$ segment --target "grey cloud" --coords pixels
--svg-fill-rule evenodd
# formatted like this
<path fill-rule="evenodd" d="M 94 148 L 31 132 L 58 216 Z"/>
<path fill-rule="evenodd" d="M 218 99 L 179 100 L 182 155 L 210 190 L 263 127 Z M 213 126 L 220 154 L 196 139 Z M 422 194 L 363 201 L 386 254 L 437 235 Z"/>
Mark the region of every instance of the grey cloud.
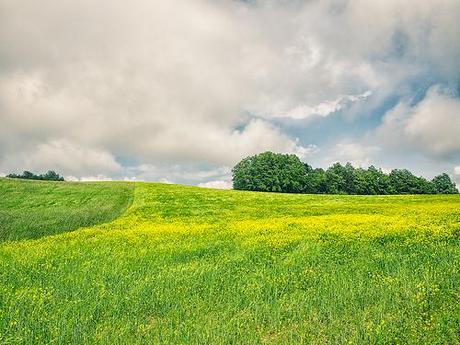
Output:
<path fill-rule="evenodd" d="M 86 176 L 85 174 L 99 174 L 101 171 L 107 173 L 115 173 L 121 169 L 121 166 L 109 152 L 100 149 L 77 146 L 64 140 L 59 140 L 38 144 L 32 152 L 28 151 L 17 151 L 4 154 L 2 161 L 2 167 L 8 168 L 16 172 L 20 172 L 23 170 L 29 170 L 43 172 L 49 169 L 57 170 L 69 175 Z"/>
<path fill-rule="evenodd" d="M 460 152 L 460 100 L 450 95 L 444 91 L 438 86 L 430 89 L 424 99 L 415 106 L 411 107 L 406 101 L 399 104 L 385 115 L 382 126 L 377 131 L 380 140 L 383 144 L 394 148 L 415 150 L 436 157 L 448 156 Z"/>
<path fill-rule="evenodd" d="M 460 190 L 460 165 L 454 168 L 454 179 L 456 183 L 458 189 L 459 188 Z"/>
<path fill-rule="evenodd" d="M 399 1 L 371 2 L 362 0 L 344 1 L 263 1 L 250 3 L 231 1 L 157 1 L 135 0 L 127 4 L 121 1 L 60 1 L 0 0 L 0 171 L 27 167 L 38 169 L 50 166 L 77 177 L 121 177 L 136 174 L 157 179 L 170 177 L 162 174 L 173 174 L 171 181 L 198 181 L 187 175 L 198 164 L 205 164 L 212 170 L 232 165 L 243 156 L 265 150 L 297 153 L 304 158 L 314 157 L 316 148 L 305 139 L 303 144 L 295 137 L 280 129 L 273 120 L 273 114 L 291 114 L 303 109 L 302 118 L 307 113 L 327 113 L 348 108 L 346 104 L 353 103 L 353 113 L 360 107 L 372 109 L 393 93 L 405 95 L 412 91 L 406 87 L 407 80 L 429 69 L 449 83 L 458 81 L 460 53 L 459 1 Z M 426 128 L 407 126 L 409 140 L 422 148 L 430 134 Z M 166 165 L 181 167 L 176 176 L 173 168 L 151 174 L 142 172 L 141 166 L 157 167 Z M 456 149 L 457 142 L 446 141 L 436 149 L 441 153 Z M 131 170 L 117 157 L 131 157 L 139 166 Z M 348 98 L 371 93 L 373 96 L 356 100 Z M 345 158 L 331 151 L 330 160 Z M 221 176 L 210 176 L 205 177 L 222 182 Z M 366 154 L 358 154 L 360 160 L 369 160 Z M 431 107 L 446 106 L 435 100 Z M 75 157 L 72 163 L 67 156 Z"/>

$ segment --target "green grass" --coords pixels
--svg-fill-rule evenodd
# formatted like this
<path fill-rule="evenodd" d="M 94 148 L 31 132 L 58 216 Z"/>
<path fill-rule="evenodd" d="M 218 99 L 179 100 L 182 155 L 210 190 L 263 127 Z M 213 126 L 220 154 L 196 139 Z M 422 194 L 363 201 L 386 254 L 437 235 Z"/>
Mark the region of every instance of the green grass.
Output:
<path fill-rule="evenodd" d="M 455 344 L 460 342 L 460 196 L 323 196 L 275 194 L 208 190 L 190 187 L 144 183 L 135 183 L 133 204 L 122 216 L 109 223 L 52 236 L 0 244 L 0 343 L 162 344 L 282 344 L 289 343 L 340 344 L 344 343 L 363 344 Z"/>
<path fill-rule="evenodd" d="M 81 227 L 90 226 L 109 221 L 120 215 L 130 204 L 132 200 L 133 184 L 108 182 L 100 183 L 80 183 L 52 182 L 10 179 L 0 179 L 0 242 L 5 241 L 23 239 L 34 239 L 44 236 L 74 230 Z"/>

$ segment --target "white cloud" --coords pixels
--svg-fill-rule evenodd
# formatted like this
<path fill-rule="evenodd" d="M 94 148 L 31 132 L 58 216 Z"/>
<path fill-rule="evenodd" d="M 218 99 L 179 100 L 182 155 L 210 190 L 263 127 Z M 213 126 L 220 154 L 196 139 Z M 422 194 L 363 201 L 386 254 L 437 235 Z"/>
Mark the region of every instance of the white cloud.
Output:
<path fill-rule="evenodd" d="M 321 1 L 261 1 L 254 4 L 239 1 L 181 0 L 158 1 L 134 0 L 128 6 L 120 1 L 57 1 L 0 0 L 0 169 L 7 172 L 16 169 L 58 169 L 61 174 L 78 176 L 131 176 L 163 178 L 162 170 L 176 174 L 170 178 L 179 181 L 180 174 L 192 181 L 191 172 L 201 172 L 197 179 L 221 179 L 212 175 L 217 168 L 231 166 L 244 156 L 267 150 L 294 153 L 306 159 L 317 150 L 308 137 L 300 141 L 274 121 L 326 117 L 340 110 L 352 112 L 370 103 L 375 109 L 389 94 L 410 94 L 407 81 L 428 71 L 448 83 L 458 82 L 458 63 L 460 59 L 459 20 L 460 3 L 454 0 L 402 1 L 329 0 Z M 412 115 L 418 120 L 406 125 L 405 133 L 410 143 L 438 155 L 448 154 L 458 147 L 449 127 L 444 138 L 439 138 L 429 130 L 431 126 L 441 128 L 441 120 L 428 119 L 429 108 L 443 104 L 445 114 L 451 114 L 457 108 L 442 95 L 435 97 Z M 137 163 L 137 168 L 128 168 L 118 156 Z"/>
<path fill-rule="evenodd" d="M 214 169 L 206 167 L 191 167 L 187 165 L 153 165 L 143 164 L 138 166 L 132 166 L 123 171 L 129 173 L 129 175 L 123 178 L 126 179 L 140 181 L 156 181 L 162 183 L 188 183 L 197 184 L 206 182 L 210 180 L 227 180 L 231 169 L 225 166 L 219 167 Z"/>
<path fill-rule="evenodd" d="M 99 174 L 100 175 L 88 176 L 77 177 L 73 176 L 66 176 L 65 179 L 67 181 L 78 182 L 82 182 L 101 181 L 113 181 L 113 179 L 112 178 L 105 175 Z"/>
<path fill-rule="evenodd" d="M 428 94 L 424 100 L 414 109 L 406 123 L 404 133 L 410 142 L 436 155 L 448 154 L 456 151 L 460 151 L 460 100 L 444 94 L 437 88 L 433 88 Z"/>
<path fill-rule="evenodd" d="M 324 159 L 325 163 L 324 166 L 329 166 L 336 162 L 339 162 L 343 164 L 350 162 L 353 166 L 358 167 L 366 167 L 370 166 L 375 159 L 376 154 L 379 154 L 380 148 L 376 146 L 367 145 L 357 142 L 347 141 L 343 141 L 338 143 L 330 149 Z"/>
<path fill-rule="evenodd" d="M 369 90 L 361 94 L 353 95 L 340 96 L 336 99 L 332 101 L 326 101 L 312 107 L 307 105 L 302 105 L 288 111 L 284 113 L 279 114 L 275 114 L 275 116 L 292 118 L 295 119 L 305 119 L 314 116 L 325 117 L 338 111 L 343 109 L 345 107 L 354 102 L 363 101 L 367 99 L 371 94 L 372 96 L 372 91 Z"/>
<path fill-rule="evenodd" d="M 249 155 L 271 150 L 276 152 L 297 154 L 301 158 L 306 157 L 316 147 L 312 146 L 305 147 L 299 144 L 298 138 L 293 139 L 281 132 L 278 128 L 266 121 L 258 120 L 253 120 L 242 130 L 235 130 L 231 135 L 230 139 L 226 144 L 228 161 L 234 164 L 242 157 Z"/>
<path fill-rule="evenodd" d="M 444 90 L 437 86 L 430 89 L 424 99 L 413 108 L 406 102 L 401 103 L 394 108 L 385 115 L 382 126 L 378 130 L 378 135 L 382 142 L 392 147 L 399 147 L 403 149 L 411 149 L 434 156 L 440 157 L 460 151 L 460 100 L 452 96 Z"/>
<path fill-rule="evenodd" d="M 298 140 L 290 137 L 284 133 L 277 127 L 266 121 L 255 119 L 248 122 L 243 129 L 236 129 L 221 127 L 211 123 L 191 123 L 186 126 L 181 123 L 166 129 L 153 136 L 140 139 L 127 145 L 136 146 L 132 150 L 145 161 L 157 162 L 174 160 L 189 163 L 199 162 L 211 164 L 231 166 L 243 157 L 252 154 L 268 150 L 306 155 L 310 149 L 299 144 Z"/>
<path fill-rule="evenodd" d="M 460 165 L 455 167 L 454 168 L 454 174 L 453 179 L 456 184 L 458 190 L 459 189 L 460 191 Z"/>
<path fill-rule="evenodd" d="M 173 184 L 175 183 L 171 181 L 166 178 L 162 178 L 157 182 L 165 184 Z"/>
<path fill-rule="evenodd" d="M 49 170 L 55 170 L 67 175 L 88 176 L 84 174 L 97 174 L 94 176 L 105 176 L 98 173 L 102 171 L 112 173 L 118 171 L 121 167 L 110 153 L 94 148 L 80 147 L 64 140 L 58 140 L 40 144 L 30 152 L 18 152 L 6 154 L 1 166 L 8 169 L 15 171 L 29 170 L 39 172 L 43 172 Z"/>
<path fill-rule="evenodd" d="M 217 180 L 213 181 L 210 181 L 203 183 L 198 184 L 199 187 L 215 189 L 232 189 L 232 185 L 231 181 L 225 180 Z"/>

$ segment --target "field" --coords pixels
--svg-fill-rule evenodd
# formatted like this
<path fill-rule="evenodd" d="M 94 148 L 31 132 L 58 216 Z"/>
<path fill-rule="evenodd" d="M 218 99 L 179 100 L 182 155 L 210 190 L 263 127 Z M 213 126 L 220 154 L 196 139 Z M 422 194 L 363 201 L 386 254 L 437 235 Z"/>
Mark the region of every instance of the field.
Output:
<path fill-rule="evenodd" d="M 81 184 L 15 181 L 0 179 L 0 331 L 0 344 L 128 344 L 287 344 L 311 343 L 316 344 L 459 344 L 460 335 L 460 196 L 354 196 L 298 195 L 209 190 L 191 187 L 150 183 L 101 183 Z"/>
<path fill-rule="evenodd" d="M 24 239 L 33 239 L 66 231 L 74 230 L 80 227 L 89 226 L 112 220 L 122 213 L 132 202 L 134 184 L 125 183 L 64 183 L 53 183 L 38 181 L 0 179 L 0 241 Z"/>

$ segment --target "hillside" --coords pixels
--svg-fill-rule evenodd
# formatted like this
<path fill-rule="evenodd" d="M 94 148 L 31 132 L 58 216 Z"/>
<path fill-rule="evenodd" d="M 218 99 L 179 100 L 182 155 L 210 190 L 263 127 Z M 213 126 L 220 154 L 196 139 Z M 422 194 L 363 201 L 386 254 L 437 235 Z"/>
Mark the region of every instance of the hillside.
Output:
<path fill-rule="evenodd" d="M 24 239 L 33 239 L 62 232 L 74 230 L 80 227 L 94 225 L 114 219 L 122 213 L 132 202 L 133 191 L 134 185 L 129 183 L 112 182 L 94 183 L 70 183 L 4 179 L 0 178 L 0 241 Z"/>
<path fill-rule="evenodd" d="M 210 190 L 191 187 L 150 183 L 97 183 L 85 184 L 34 182 L 12 182 L 3 178 L 0 182 L 0 221 L 4 242 L 0 244 L 0 343 L 104 343 L 115 344 L 138 343 L 293 343 L 455 343 L 459 341 L 460 308 L 457 302 L 460 296 L 460 196 L 365 196 L 299 195 Z"/>

